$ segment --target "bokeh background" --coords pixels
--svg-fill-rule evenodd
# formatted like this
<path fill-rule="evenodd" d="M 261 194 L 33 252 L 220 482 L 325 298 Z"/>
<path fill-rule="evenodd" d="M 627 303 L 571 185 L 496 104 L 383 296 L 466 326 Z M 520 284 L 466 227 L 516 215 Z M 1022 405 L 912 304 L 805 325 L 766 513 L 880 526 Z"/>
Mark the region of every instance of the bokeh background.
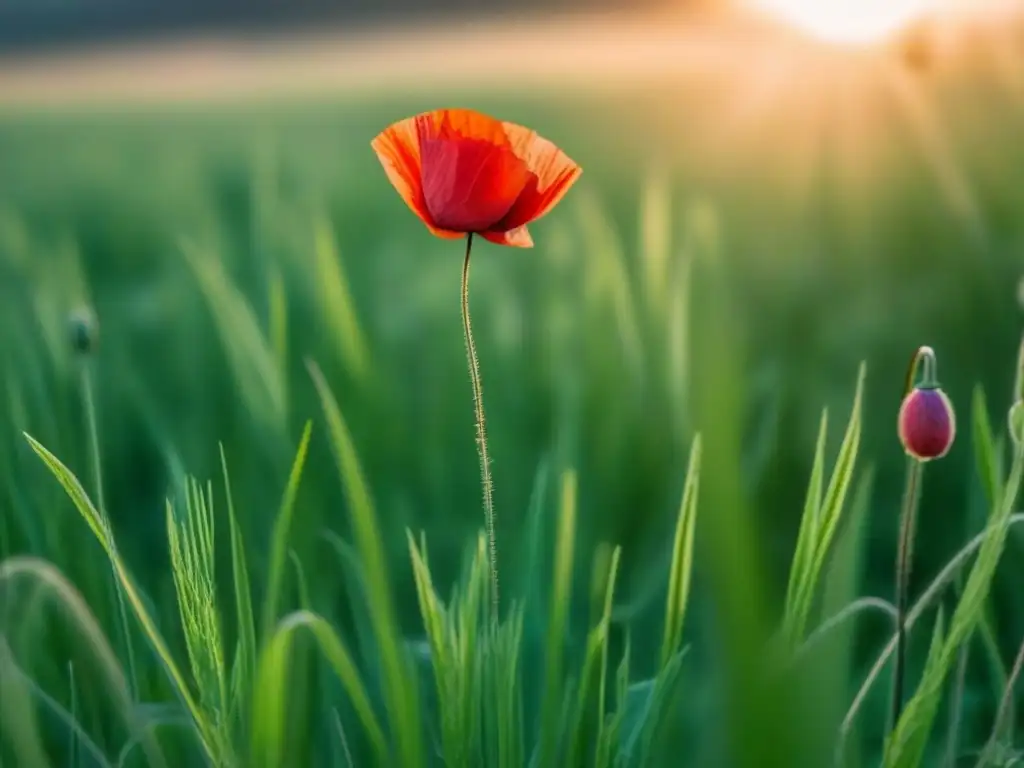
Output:
<path fill-rule="evenodd" d="M 580 477 L 580 552 L 611 542 L 625 547 L 617 620 L 633 625 L 638 668 L 653 667 L 671 536 L 694 428 L 713 431 L 717 415 L 694 413 L 692 393 L 721 329 L 703 311 L 693 275 L 709 263 L 724 273 L 744 401 L 741 473 L 734 479 L 750 503 L 773 611 L 784 590 L 822 409 L 828 407 L 830 461 L 848 416 L 861 360 L 868 368 L 860 476 L 872 478 L 859 594 L 890 597 L 904 462 L 894 426 L 909 356 L 920 343 L 936 348 L 941 380 L 961 415 L 961 433 L 949 457 L 927 473 L 913 582 L 918 591 L 982 524 L 986 510 L 971 451 L 972 388 L 982 385 L 994 425 L 1005 424 L 1021 330 L 1024 227 L 1024 3 L 927 4 L 846 41 L 849 24 L 722 2 L 472 4 L 469 0 L 255 3 L 6 2 L 0 5 L 0 557 L 29 552 L 52 561 L 73 581 L 109 630 L 117 623 L 100 548 L 21 436 L 28 431 L 85 478 L 90 471 L 78 359 L 67 341 L 71 313 L 90 306 L 99 320 L 100 342 L 92 358 L 106 496 L 120 548 L 173 636 L 175 616 L 163 510 L 185 473 L 216 480 L 224 446 L 254 572 L 264 568 L 270 528 L 304 422 L 314 419 L 314 439 L 291 542 L 318 607 L 345 625 L 351 593 L 327 531 L 347 536 L 347 518 L 304 359 L 321 364 L 350 423 L 385 526 L 404 629 L 421 634 L 404 528 L 427 532 L 437 584 L 457 578 L 461 554 L 483 522 L 458 302 L 461 249 L 431 237 L 390 188 L 368 143 L 389 122 L 437 106 L 469 106 L 534 127 L 584 166 L 582 179 L 556 211 L 535 225 L 533 251 L 478 248 L 471 291 L 492 448 L 503 578 L 515 583 L 528 509 L 557 495 L 557 472 L 575 466 Z M 1024 631 L 1018 569 L 1024 538 L 1012 538 L 990 609 L 995 642 L 1010 659 Z M 699 658 L 715 655 L 714 603 L 698 533 L 694 602 L 686 634 Z M 971 674 L 964 721 L 981 739 L 995 704 L 983 664 Z M 58 690 L 66 639 L 54 630 L 23 663 Z M 888 626 L 869 618 L 859 628 L 853 670 L 870 665 Z M 692 723 L 703 722 L 713 686 L 696 666 L 689 683 Z M 886 699 L 879 693 L 865 740 L 878 742 Z M 578 558 L 580 584 L 586 584 L 589 555 Z"/>

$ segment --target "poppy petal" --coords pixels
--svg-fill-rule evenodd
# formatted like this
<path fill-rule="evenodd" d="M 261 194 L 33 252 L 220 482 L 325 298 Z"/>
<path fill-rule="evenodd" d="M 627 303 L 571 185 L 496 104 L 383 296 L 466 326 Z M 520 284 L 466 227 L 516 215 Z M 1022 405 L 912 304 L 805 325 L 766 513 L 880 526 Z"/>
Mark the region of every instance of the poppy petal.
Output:
<path fill-rule="evenodd" d="M 505 231 L 487 231 L 480 233 L 483 238 L 495 244 L 513 247 L 525 248 L 529 248 L 533 247 L 534 243 L 530 234 L 525 226 L 519 227 Z"/>
<path fill-rule="evenodd" d="M 448 109 L 439 109 L 419 116 L 417 126 L 420 139 L 428 138 L 454 140 L 459 139 L 474 139 L 486 142 L 495 146 L 506 147 L 510 146 L 504 123 L 498 119 L 470 109 L 452 108 Z"/>
<path fill-rule="evenodd" d="M 435 236 L 452 239 L 461 237 L 464 233 L 447 230 L 436 225 L 431 216 L 424 199 L 421 174 L 421 156 L 417 128 L 417 118 L 410 118 L 393 124 L 372 140 L 371 145 L 378 157 L 390 182 L 408 206 L 423 222 Z"/>
<path fill-rule="evenodd" d="M 522 158 L 530 172 L 531 177 L 517 200 L 501 222 L 502 227 L 515 228 L 540 218 L 551 210 L 562 198 L 582 173 L 582 169 L 554 144 L 522 126 L 506 123 L 506 131 L 514 151 Z"/>
<path fill-rule="evenodd" d="M 466 110 L 439 110 L 416 118 L 424 206 L 432 221 L 441 228 L 454 231 L 475 232 L 490 230 L 506 216 L 529 182 L 531 175 L 525 163 L 511 148 L 502 123 L 485 115 Z"/>
<path fill-rule="evenodd" d="M 422 192 L 421 173 L 421 160 L 415 117 L 392 124 L 372 140 L 371 145 L 383 167 L 389 180 L 409 207 L 422 219 L 426 211 Z"/>

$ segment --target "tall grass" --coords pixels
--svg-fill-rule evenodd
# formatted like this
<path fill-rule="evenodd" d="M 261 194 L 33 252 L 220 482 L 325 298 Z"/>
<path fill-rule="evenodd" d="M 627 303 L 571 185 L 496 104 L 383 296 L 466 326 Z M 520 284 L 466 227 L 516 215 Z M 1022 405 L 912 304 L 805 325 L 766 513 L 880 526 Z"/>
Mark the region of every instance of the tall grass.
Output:
<path fill-rule="evenodd" d="M 112 533 L 74 473 L 38 441 L 25 437 L 64 489 L 107 555 L 136 618 L 191 718 L 191 728 L 210 765 L 287 765 L 294 748 L 289 738 L 290 668 L 296 630 L 307 629 L 342 686 L 355 718 L 342 733 L 358 733 L 375 765 L 429 765 L 439 757 L 445 765 L 663 765 L 679 747 L 669 728 L 687 648 L 681 643 L 694 555 L 692 538 L 698 503 L 700 440 L 692 447 L 669 571 L 661 658 L 654 678 L 636 682 L 629 678 L 629 644 L 616 653 L 610 647 L 611 617 L 620 552 L 616 547 L 597 578 L 603 596 L 597 621 L 573 654 L 566 643 L 567 617 L 573 603 L 572 579 L 577 515 L 577 478 L 571 470 L 562 476 L 546 633 L 540 709 L 524 706 L 522 603 L 515 604 L 503 621 L 485 611 L 490 576 L 483 535 L 470 550 L 469 568 L 447 601 L 438 595 L 430 570 L 426 541 L 406 532 L 426 643 L 417 653 L 396 626 L 380 527 L 355 448 L 336 400 L 318 367 L 309 365 L 320 395 L 340 478 L 347 490 L 381 679 L 385 717 L 381 722 L 361 670 L 337 630 L 318 614 L 303 609 L 277 620 L 274 615 L 293 499 L 301 476 L 310 434 L 305 430 L 272 539 L 273 563 L 263 632 L 259 635 L 255 678 L 248 664 L 253 642 L 249 583 L 234 583 L 241 631 L 230 675 L 221 632 L 226 612 L 218 602 L 212 484 L 186 482 L 182 519 L 166 504 L 170 560 L 187 652 L 187 668 L 179 667 L 115 546 Z M 926 748 L 946 678 L 961 646 L 976 629 L 1010 527 L 1024 516 L 1011 514 L 1024 470 L 1024 452 L 1018 450 L 984 532 L 947 566 L 950 573 L 977 554 L 947 627 L 939 606 L 928 658 L 916 691 L 886 744 L 884 766 L 926 765 Z M 806 634 L 811 607 L 819 601 L 821 565 L 834 555 L 830 543 L 840 523 L 857 451 L 863 369 L 833 479 L 821 502 L 823 440 L 818 443 L 782 627 L 785 656 L 798 662 L 803 644 L 836 625 L 832 619 Z M 19 719 L 32 711 L 30 690 L 11 677 L 5 688 L 27 700 L 2 720 L 20 764 L 46 764 L 45 746 L 36 728 Z M 425 708 L 414 679 L 417 657 L 425 659 L 435 681 L 434 707 Z M 245 578 L 245 553 L 233 522 L 230 550 L 234 578 Z M 933 605 L 949 576 L 940 579 L 909 613 L 908 627 Z M 231 720 L 238 713 L 251 735 L 247 745 Z M 794 747 L 789 765 L 805 764 L 809 755 Z M 77 608 L 82 629 L 93 624 L 86 609 Z M 992 443 L 978 443 L 979 455 L 992 455 Z M 861 600 L 842 610 L 847 615 L 867 604 Z M 528 712 L 540 712 L 535 730 L 529 724 Z M 608 684 L 615 684 L 617 696 L 608 696 Z M 619 672 L 609 677 L 615 655 Z M 856 715 L 859 696 L 846 718 Z"/>
<path fill-rule="evenodd" d="M 650 180 L 622 170 L 627 153 L 668 138 L 617 134 L 615 163 L 600 141 L 610 121 L 554 122 L 582 138 L 578 155 L 592 180 L 539 231 L 537 254 L 474 269 L 474 326 L 488 386 L 502 560 L 503 614 L 488 615 L 487 533 L 477 530 L 479 503 L 452 288 L 459 265 L 411 226 L 390 219 L 359 152 L 382 113 L 349 109 L 276 117 L 255 172 L 240 122 L 177 118 L 170 125 L 6 124 L 0 207 L 0 596 L 0 760 L 4 765 L 427 766 L 710 766 L 935 765 L 947 755 L 998 760 L 1014 752 L 1013 659 L 1022 630 L 1011 572 L 1022 516 L 1014 511 L 1022 460 L 978 390 L 956 449 L 928 481 L 908 615 L 910 700 L 893 733 L 885 729 L 885 694 L 896 646 L 891 603 L 875 596 L 888 585 L 899 493 L 895 412 L 904 355 L 924 339 L 942 349 L 955 403 L 977 382 L 1000 404 L 1018 319 L 1004 285 L 1018 270 L 1009 244 L 957 271 L 925 188 L 884 197 L 905 218 L 877 222 L 871 253 L 844 247 L 842 206 L 798 227 L 769 200 L 664 174 Z M 104 341 L 93 359 L 98 447 L 93 449 L 63 324 L 87 287 L 103 323 Z M 925 272 L 907 297 L 906 274 L 921 250 L 950 269 Z M 135 645 L 135 675 L 121 644 L 120 592 Z M 46 175 L 54 136 L 63 137 L 60 179 Z M 89 473 L 94 452 L 103 459 L 102 504 Z M 829 259 L 796 258 L 811 243 L 821 243 Z M 1022 200 L 994 182 L 1007 196 L 992 207 L 1007 211 Z M 551 118 L 552 106 L 523 105 L 520 111 Z M 1009 218 L 992 229 L 1013 243 Z"/>

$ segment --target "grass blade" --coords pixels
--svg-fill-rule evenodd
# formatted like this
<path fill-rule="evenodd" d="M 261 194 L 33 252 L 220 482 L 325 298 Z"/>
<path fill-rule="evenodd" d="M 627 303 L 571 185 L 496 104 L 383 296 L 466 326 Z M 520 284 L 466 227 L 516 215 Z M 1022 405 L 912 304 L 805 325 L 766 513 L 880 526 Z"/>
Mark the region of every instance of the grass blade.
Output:
<path fill-rule="evenodd" d="M 996 447 L 983 389 L 979 385 L 973 390 L 972 403 L 972 438 L 977 468 L 986 500 L 990 510 L 996 509 L 1000 494 L 1001 474 L 998 464 Z"/>
<path fill-rule="evenodd" d="M 256 681 L 252 732 L 252 748 L 250 759 L 253 764 L 273 768 L 285 765 L 285 737 L 284 728 L 287 717 L 289 682 L 289 659 L 295 633 L 300 629 L 306 629 L 312 634 L 325 658 L 339 679 L 350 699 L 375 755 L 377 765 L 394 765 L 384 734 L 371 707 L 370 700 L 348 651 L 333 629 L 322 617 L 307 611 L 298 611 L 283 619 L 269 638 L 261 654 Z"/>
<path fill-rule="evenodd" d="M 832 547 L 832 543 L 840 524 L 845 501 L 851 484 L 859 450 L 862 422 L 862 405 L 867 366 L 862 362 L 859 370 L 856 390 L 847 427 L 819 513 L 819 520 L 813 554 L 809 568 L 797 591 L 795 623 L 792 630 L 796 638 L 802 639 L 812 608 L 821 572 Z"/>
<path fill-rule="evenodd" d="M 219 451 L 228 513 L 231 556 L 238 638 L 232 673 L 232 714 L 239 714 L 251 699 L 251 693 L 255 678 L 256 649 L 255 624 L 252 603 L 251 587 L 245 553 L 245 547 L 233 502 L 233 497 L 225 453 L 222 444 Z"/>
<path fill-rule="evenodd" d="M 59 482 L 107 552 L 124 589 L 125 595 L 146 635 L 164 666 L 175 688 L 191 715 L 198 729 L 204 750 L 216 764 L 220 758 L 212 738 L 214 731 L 204 713 L 195 700 L 185 679 L 157 627 L 133 581 L 103 528 L 99 526 L 99 516 L 77 478 L 65 465 L 30 435 L 24 434 L 30 445 Z"/>
<path fill-rule="evenodd" d="M 357 548 L 364 567 L 370 616 L 381 660 L 384 694 L 391 724 L 392 734 L 398 743 L 399 763 L 404 768 L 421 765 L 424 759 L 417 687 L 396 620 L 384 547 L 375 512 L 350 433 L 335 399 L 319 367 L 310 360 L 308 366 L 316 387 L 328 425 L 328 431 L 340 478 L 346 491 Z"/>
<path fill-rule="evenodd" d="M 295 503 L 306 459 L 313 422 L 307 421 L 293 462 L 286 488 L 273 529 L 266 592 L 262 613 L 262 625 L 261 636 L 265 642 L 277 619 L 277 613 L 288 550 L 288 542 L 294 515 Z"/>
<path fill-rule="evenodd" d="M 564 644 L 566 626 L 571 599 L 577 494 L 577 481 L 575 472 L 568 470 L 562 475 L 560 511 L 555 549 L 554 572 L 550 603 L 545 652 L 545 684 L 541 713 L 541 728 L 538 746 L 538 767 L 545 768 L 556 764 L 561 705 L 565 698 L 565 681 L 563 676 Z"/>
<path fill-rule="evenodd" d="M 664 668 L 681 643 L 683 627 L 689 595 L 693 560 L 693 548 L 696 523 L 701 451 L 700 435 L 693 440 L 676 529 L 670 571 L 660 669 Z"/>
<path fill-rule="evenodd" d="M 1024 469 L 1024 450 L 1018 448 L 1013 467 L 999 503 L 991 516 L 974 565 L 966 581 L 963 592 L 952 617 L 948 634 L 936 656 L 926 668 L 922 681 L 887 742 L 884 765 L 888 768 L 913 768 L 920 765 L 947 675 L 955 661 L 961 645 L 972 635 L 981 617 L 996 569 L 1003 551 Z"/>
<path fill-rule="evenodd" d="M 798 642 L 800 638 L 792 636 L 797 621 L 797 596 L 809 576 L 812 566 L 815 546 L 818 536 L 824 479 L 824 458 L 827 433 L 828 416 L 827 410 L 822 412 L 816 446 L 803 514 L 801 520 L 785 599 L 787 635 L 791 643 Z"/>

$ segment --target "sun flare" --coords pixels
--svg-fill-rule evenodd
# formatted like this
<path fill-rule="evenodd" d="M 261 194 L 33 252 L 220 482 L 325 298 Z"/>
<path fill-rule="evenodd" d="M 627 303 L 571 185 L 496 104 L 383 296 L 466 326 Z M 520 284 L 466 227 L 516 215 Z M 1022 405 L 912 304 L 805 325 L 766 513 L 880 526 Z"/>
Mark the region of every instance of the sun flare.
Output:
<path fill-rule="evenodd" d="M 830 42 L 853 44 L 865 44 L 879 41 L 899 31 L 937 5 L 937 0 L 746 0 L 749 4 L 817 38 Z"/>

